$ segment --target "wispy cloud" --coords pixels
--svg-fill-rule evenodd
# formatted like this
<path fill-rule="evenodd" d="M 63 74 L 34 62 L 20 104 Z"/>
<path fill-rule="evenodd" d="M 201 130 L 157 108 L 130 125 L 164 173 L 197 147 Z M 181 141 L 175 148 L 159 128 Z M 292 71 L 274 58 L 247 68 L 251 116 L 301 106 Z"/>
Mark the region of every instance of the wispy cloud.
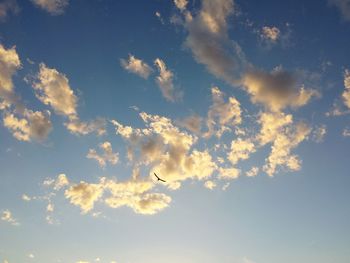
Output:
<path fill-rule="evenodd" d="M 65 9 L 68 5 L 69 4 L 69 0 L 31 0 L 36 6 L 46 11 L 52 15 L 60 15 L 64 13 Z"/>
<path fill-rule="evenodd" d="M 153 70 L 148 64 L 141 60 L 130 54 L 129 53 L 129 57 L 126 61 L 126 59 L 120 59 L 120 62 L 123 68 L 128 71 L 137 75 L 143 78 L 147 79 L 153 71 Z"/>
<path fill-rule="evenodd" d="M 14 218 L 11 211 L 7 210 L 5 210 L 1 212 L 1 220 L 9 223 L 12 225 L 16 226 L 20 225 L 17 219 Z"/>

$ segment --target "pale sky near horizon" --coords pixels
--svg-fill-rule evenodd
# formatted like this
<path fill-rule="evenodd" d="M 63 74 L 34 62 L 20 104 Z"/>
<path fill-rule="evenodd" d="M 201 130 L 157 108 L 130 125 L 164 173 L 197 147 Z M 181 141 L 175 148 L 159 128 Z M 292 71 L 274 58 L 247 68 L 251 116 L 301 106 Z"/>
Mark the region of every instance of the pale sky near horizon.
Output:
<path fill-rule="evenodd" d="M 350 127 L 350 0 L 295 1 L 219 0 L 147 0 L 143 1 L 79 0 L 0 0 L 0 226 L 0 263 L 91 263 L 95 262 L 112 263 L 282 263 L 306 262 L 311 263 L 350 263 L 350 178 L 349 167 Z M 157 181 L 154 172 L 167 182 Z"/>

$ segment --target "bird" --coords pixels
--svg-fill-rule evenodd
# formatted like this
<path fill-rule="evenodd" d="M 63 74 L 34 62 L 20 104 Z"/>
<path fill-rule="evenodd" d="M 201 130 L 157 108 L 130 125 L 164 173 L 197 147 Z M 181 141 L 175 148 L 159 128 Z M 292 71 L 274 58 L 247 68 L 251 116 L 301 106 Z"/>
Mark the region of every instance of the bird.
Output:
<path fill-rule="evenodd" d="M 154 174 L 158 180 L 156 181 L 161 181 L 165 183 L 166 181 L 162 179 L 155 173 Z"/>

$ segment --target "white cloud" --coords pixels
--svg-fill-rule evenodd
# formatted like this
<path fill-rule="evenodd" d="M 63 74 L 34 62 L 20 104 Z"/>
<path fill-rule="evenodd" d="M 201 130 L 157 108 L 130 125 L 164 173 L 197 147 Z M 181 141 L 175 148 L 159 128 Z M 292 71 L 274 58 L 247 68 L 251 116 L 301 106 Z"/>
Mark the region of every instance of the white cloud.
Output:
<path fill-rule="evenodd" d="M 186 0 L 174 0 L 174 3 L 176 7 L 182 11 L 185 10 L 188 3 L 188 1 Z"/>
<path fill-rule="evenodd" d="M 336 7 L 340 12 L 344 20 L 350 20 L 350 0 L 328 0 L 329 4 L 330 4 Z"/>
<path fill-rule="evenodd" d="M 345 128 L 343 131 L 342 135 L 345 137 L 350 137 L 350 128 Z"/>
<path fill-rule="evenodd" d="M 143 78 L 147 79 L 149 76 L 153 71 L 151 67 L 146 63 L 140 59 L 137 58 L 130 54 L 128 60 L 122 59 L 120 59 L 120 62 L 123 68 L 128 71 L 137 75 L 138 75 Z"/>
<path fill-rule="evenodd" d="M 68 120 L 65 124 L 66 128 L 72 133 L 78 135 L 86 135 L 95 131 L 99 136 L 106 133 L 105 127 L 107 125 L 105 120 L 101 118 L 87 122 L 81 121 L 77 112 L 77 98 L 70 86 L 68 78 L 62 73 L 53 68 L 48 68 L 45 64 L 41 63 L 39 72 L 36 77 L 36 81 L 33 83 L 33 87 L 36 92 L 37 98 L 46 105 L 51 106 L 55 112 L 68 118 Z"/>
<path fill-rule="evenodd" d="M 245 55 L 240 46 L 229 38 L 227 21 L 228 17 L 234 13 L 234 1 L 230 0 L 203 0 L 201 7 L 194 17 L 188 15 L 189 11 L 184 15 L 185 19 L 184 26 L 188 31 L 188 36 L 185 43 L 191 50 L 195 58 L 199 63 L 204 64 L 211 73 L 217 77 L 224 80 L 233 86 L 239 86 L 246 90 L 250 95 L 253 103 L 260 103 L 272 110 L 280 110 L 288 106 L 296 108 L 304 105 L 313 97 L 319 94 L 314 90 L 303 88 L 302 84 L 297 83 L 298 77 L 291 73 L 279 70 L 268 73 L 258 69 L 246 60 Z"/>
<path fill-rule="evenodd" d="M 230 130 L 230 127 L 234 127 L 242 123 L 241 110 L 239 101 L 234 97 L 229 97 L 228 102 L 225 102 L 224 98 L 225 94 L 217 87 L 213 87 L 211 90 L 213 103 L 210 108 L 208 112 L 207 124 L 208 130 L 204 135 L 205 138 L 209 138 L 214 133 L 217 137 L 221 137 L 222 133 L 226 131 Z M 220 128 L 215 128 L 217 126 Z"/>
<path fill-rule="evenodd" d="M 263 26 L 261 30 L 260 37 L 264 40 L 272 43 L 276 43 L 280 36 L 280 31 L 277 27 L 273 26 L 271 27 L 267 26 Z"/>
<path fill-rule="evenodd" d="M 205 182 L 204 185 L 205 187 L 211 190 L 212 190 L 217 186 L 215 182 L 213 181 L 209 180 Z"/>
<path fill-rule="evenodd" d="M 22 200 L 27 201 L 31 201 L 31 197 L 27 196 L 29 195 L 23 194 L 22 196 Z"/>
<path fill-rule="evenodd" d="M 229 168 L 223 168 L 221 167 L 218 169 L 219 173 L 219 178 L 221 179 L 228 180 L 237 179 L 240 175 L 241 171 L 238 169 L 233 167 Z"/>
<path fill-rule="evenodd" d="M 159 72 L 159 74 L 156 78 L 156 82 L 158 85 L 161 91 L 164 98 L 169 101 L 174 102 L 182 98 L 182 93 L 176 90 L 173 83 L 173 79 L 174 75 L 173 72 L 168 69 L 167 68 L 163 60 L 157 58 L 154 62 Z"/>
<path fill-rule="evenodd" d="M 259 169 L 258 167 L 252 167 L 251 169 L 246 172 L 246 176 L 249 177 L 254 177 L 258 175 Z"/>
<path fill-rule="evenodd" d="M 303 141 L 307 139 L 310 133 L 311 129 L 304 123 L 299 123 L 294 126 L 290 126 L 285 128 L 282 133 L 279 133 L 274 140 L 269 157 L 265 160 L 268 162 L 264 165 L 263 170 L 270 176 L 274 175 L 278 167 L 286 168 L 292 171 L 296 171 L 300 170 L 301 166 L 301 162 L 296 154 L 291 154 L 291 150 L 297 146 Z"/>
<path fill-rule="evenodd" d="M 45 104 L 51 106 L 57 114 L 68 116 L 74 116 L 78 113 L 76 112 L 77 104 L 77 98 L 74 93 L 72 89 L 70 88 L 69 81 L 65 75 L 52 68 L 48 68 L 45 64 L 41 63 L 39 72 L 37 76 L 37 82 L 33 83 L 33 87 L 36 92 L 36 95 L 39 100 Z"/>
<path fill-rule="evenodd" d="M 199 134 L 201 133 L 201 127 L 202 119 L 200 116 L 196 115 L 192 115 L 178 121 L 178 124 L 182 127 L 186 128 L 189 131 L 194 133 L 198 135 Z"/>
<path fill-rule="evenodd" d="M 253 103 L 258 103 L 262 104 L 272 111 L 281 111 L 287 107 L 298 108 L 307 104 L 311 98 L 319 96 L 319 94 L 316 90 L 310 89 L 306 89 L 302 86 L 298 89 L 297 76 L 278 68 L 270 72 L 266 72 L 259 70 L 249 71 L 243 76 L 242 82 L 250 96 Z"/>
<path fill-rule="evenodd" d="M 15 14 L 19 12 L 19 8 L 16 0 L 3 0 L 0 4 L 0 21 L 4 21 L 8 17 L 10 13 Z"/>
<path fill-rule="evenodd" d="M 81 181 L 80 183 L 72 186 L 68 189 L 65 192 L 65 197 L 70 200 L 71 203 L 81 208 L 82 213 L 86 213 L 92 209 L 93 209 L 94 205 L 95 202 L 101 197 L 103 193 L 103 189 L 102 185 L 98 184 L 91 184 Z"/>
<path fill-rule="evenodd" d="M 91 159 L 95 159 L 99 164 L 100 166 L 104 168 L 108 162 L 113 165 L 117 164 L 117 163 L 119 159 L 119 155 L 118 153 L 114 153 L 112 147 L 111 143 L 107 141 L 106 141 L 103 143 L 99 144 L 99 148 L 102 150 L 102 154 L 98 154 L 96 150 L 94 149 L 89 149 L 89 151 L 87 155 L 87 158 Z"/>
<path fill-rule="evenodd" d="M 323 142 L 325 136 L 327 132 L 327 130 L 326 125 L 320 125 L 316 127 L 315 127 L 312 132 L 312 139 L 316 142 L 318 143 Z"/>
<path fill-rule="evenodd" d="M 4 221 L 10 223 L 11 225 L 18 226 L 19 224 L 18 220 L 13 217 L 12 213 L 8 210 L 5 210 L 1 212 L 1 217 L 0 217 L 2 221 Z"/>
<path fill-rule="evenodd" d="M 17 53 L 15 47 L 7 49 L 0 43 L 0 102 L 2 102 L 4 106 L 2 108 L 8 107 L 12 104 L 15 104 L 18 99 L 15 95 L 14 90 L 12 79 L 17 70 L 21 69 L 21 62 Z"/>
<path fill-rule="evenodd" d="M 15 138 L 22 141 L 32 141 L 30 140 L 44 141 L 52 129 L 52 125 L 49 116 L 51 115 L 48 113 L 44 114 L 44 113 L 38 111 L 34 112 L 33 111 L 25 110 L 24 114 L 24 118 L 17 118 L 14 114 L 6 113 L 3 120 L 4 126 L 8 128 L 12 133 Z"/>
<path fill-rule="evenodd" d="M 203 0 L 201 8 L 194 18 L 188 11 L 184 12 L 185 21 L 184 25 L 188 32 L 188 36 L 185 43 L 191 50 L 196 60 L 207 67 L 208 71 L 231 84 L 239 84 L 240 76 L 242 68 L 247 64 L 243 53 L 240 47 L 236 42 L 232 41 L 228 38 L 227 29 L 228 29 L 227 20 L 228 16 L 234 13 L 234 4 L 232 0 Z"/>
<path fill-rule="evenodd" d="M 69 131 L 73 134 L 78 135 L 86 135 L 94 132 L 98 135 L 100 136 L 106 134 L 106 120 L 102 118 L 97 118 L 97 119 L 85 122 L 86 121 L 81 121 L 78 117 L 74 117 L 64 124 Z"/>
<path fill-rule="evenodd" d="M 60 15 L 64 13 L 66 7 L 68 6 L 69 2 L 68 0 L 31 0 L 36 6 L 46 11 L 52 15 Z"/>
<path fill-rule="evenodd" d="M 86 213 L 92 210 L 96 202 L 103 201 L 108 207 L 117 208 L 125 206 L 129 207 L 134 210 L 134 212 L 142 214 L 154 214 L 162 210 L 168 206 L 171 201 L 170 197 L 162 193 L 155 193 L 151 191 L 154 186 L 153 182 L 148 180 L 134 179 L 123 182 L 118 182 L 115 180 L 109 180 L 105 178 L 101 178 L 99 183 L 93 184 L 87 183 L 82 181 L 78 184 L 71 186 L 65 193 L 66 198 L 70 199 L 71 203 L 81 208 L 82 213 Z"/>
<path fill-rule="evenodd" d="M 342 94 L 342 98 L 344 103 L 349 110 L 350 108 L 350 70 L 346 69 L 344 72 L 344 85 L 345 89 L 343 93 Z"/>
<path fill-rule="evenodd" d="M 249 139 L 244 140 L 240 138 L 237 139 L 232 141 L 231 146 L 231 150 L 229 151 L 227 155 L 227 159 L 234 165 L 240 160 L 245 160 L 249 158 L 250 154 L 255 152 L 256 151 L 254 143 Z"/>

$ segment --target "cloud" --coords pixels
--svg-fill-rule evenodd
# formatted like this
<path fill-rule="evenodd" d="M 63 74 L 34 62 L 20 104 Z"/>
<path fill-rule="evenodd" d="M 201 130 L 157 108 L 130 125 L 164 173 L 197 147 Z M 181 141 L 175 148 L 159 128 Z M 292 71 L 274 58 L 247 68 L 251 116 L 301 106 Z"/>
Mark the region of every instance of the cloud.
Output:
<path fill-rule="evenodd" d="M 52 107 L 56 114 L 62 115 L 68 118 L 68 120 L 65 124 L 66 128 L 72 133 L 78 135 L 86 135 L 95 132 L 99 135 L 102 135 L 106 133 L 105 127 L 107 122 L 101 118 L 87 122 L 81 121 L 77 112 L 77 98 L 70 86 L 68 78 L 62 73 L 53 68 L 49 68 L 42 62 L 39 67 L 39 71 L 32 85 L 36 93 L 37 98 L 46 105 L 48 105 Z"/>
<path fill-rule="evenodd" d="M 87 158 L 91 159 L 95 159 L 99 164 L 102 168 L 104 168 L 108 162 L 113 165 L 117 164 L 117 163 L 119 159 L 119 155 L 118 153 L 114 153 L 112 147 L 111 143 L 107 141 L 106 141 L 103 143 L 99 144 L 99 148 L 102 150 L 102 154 L 98 154 L 95 149 L 89 149 L 89 151 L 87 155 Z"/>
<path fill-rule="evenodd" d="M 31 197 L 27 196 L 29 195 L 23 194 L 22 196 L 22 200 L 27 201 L 31 201 Z"/>
<path fill-rule="evenodd" d="M 274 43 L 279 39 L 280 35 L 280 31 L 277 27 L 273 26 L 271 27 L 267 26 L 263 26 L 261 30 L 260 36 L 263 40 Z"/>
<path fill-rule="evenodd" d="M 273 176 L 276 171 L 278 167 L 286 168 L 292 171 L 296 171 L 300 170 L 301 166 L 301 162 L 296 154 L 291 154 L 291 150 L 297 146 L 303 141 L 307 139 L 310 133 L 311 129 L 304 123 L 299 123 L 294 126 L 290 126 L 285 128 L 283 132 L 278 134 L 274 140 L 271 148 L 271 152 L 269 156 L 266 160 L 267 163 L 264 165 L 263 169 L 269 176 Z"/>
<path fill-rule="evenodd" d="M 8 128 L 12 133 L 15 138 L 22 141 L 32 141 L 30 140 L 45 141 L 52 129 L 52 125 L 49 116 L 51 115 L 48 113 L 44 114 L 44 113 L 38 111 L 34 112 L 29 110 L 25 110 L 24 114 L 24 118 L 18 118 L 13 115 L 15 114 L 6 113 L 3 120 L 4 126 Z"/>
<path fill-rule="evenodd" d="M 21 69 L 21 62 L 17 53 L 15 47 L 7 49 L 0 43 L 0 102 L 2 102 L 3 106 L 2 108 L 8 108 L 12 104 L 16 104 L 18 100 L 15 95 L 14 90 L 12 79 L 17 70 Z"/>
<path fill-rule="evenodd" d="M 169 101 L 174 102 L 182 98 L 182 93 L 178 91 L 176 91 L 173 82 L 173 77 L 174 75 L 172 71 L 168 70 L 163 60 L 156 58 L 154 62 L 159 72 L 159 74 L 156 78 L 156 82 L 158 85 L 164 98 Z"/>
<path fill-rule="evenodd" d="M 349 69 L 345 69 L 344 74 L 344 85 L 345 89 L 343 93 L 342 94 L 342 98 L 345 105 L 349 110 L 350 108 L 350 71 Z"/>
<path fill-rule="evenodd" d="M 33 85 L 37 98 L 46 105 L 50 105 L 54 110 L 57 114 L 67 116 L 76 116 L 77 98 L 74 93 L 69 84 L 67 77 L 63 74 L 52 68 L 48 68 L 45 64 L 41 63 L 39 72 L 37 76 L 37 81 Z"/>
<path fill-rule="evenodd" d="M 103 189 L 101 185 L 99 184 L 89 184 L 83 181 L 80 182 L 80 183 L 72 186 L 68 189 L 65 192 L 65 197 L 70 200 L 71 203 L 77 206 L 79 206 L 84 214 L 93 209 L 94 205 L 95 202 L 101 197 L 103 193 Z"/>
<path fill-rule="evenodd" d="M 130 54 L 128 60 L 122 59 L 120 59 L 120 62 L 123 68 L 128 71 L 137 75 L 145 79 L 147 79 L 149 76 L 153 71 L 151 67 L 146 63 Z"/>
<path fill-rule="evenodd" d="M 13 218 L 13 217 L 12 213 L 8 210 L 4 210 L 3 212 L 2 210 L 1 216 L 1 220 L 9 223 L 12 225 L 16 226 L 20 225 L 17 219 Z"/>
<path fill-rule="evenodd" d="M 233 167 L 229 168 L 223 168 L 221 167 L 218 169 L 219 173 L 219 178 L 221 179 L 228 180 L 237 179 L 240 175 L 241 171 L 238 169 Z"/>
<path fill-rule="evenodd" d="M 191 135 L 175 126 L 171 119 L 157 115 L 152 115 L 141 111 L 140 116 L 146 127 L 141 129 L 123 125 L 116 121 L 111 121 L 116 127 L 116 133 L 126 140 L 128 152 L 128 158 L 133 161 L 137 167 L 145 165 L 149 168 L 151 177 L 153 172 L 162 175 L 167 182 L 166 186 L 171 189 L 175 189 L 180 187 L 182 181 L 189 179 L 198 180 L 203 180 L 208 178 L 216 171 L 217 166 L 211 155 L 207 149 L 200 151 L 192 147 L 198 139 L 195 135 Z"/>
<path fill-rule="evenodd" d="M 235 97 L 229 97 L 227 104 L 224 99 L 225 94 L 217 87 L 212 87 L 211 91 L 213 102 L 208 112 L 208 117 L 206 123 L 207 123 L 208 131 L 204 135 L 205 138 L 209 138 L 213 134 L 220 138 L 224 131 L 230 130 L 229 126 L 230 127 L 234 127 L 242 123 L 240 103 L 238 101 Z M 219 126 L 220 127 L 215 130 L 215 126 Z"/>
<path fill-rule="evenodd" d="M 196 61 L 206 66 L 209 72 L 231 84 L 239 84 L 240 77 L 242 69 L 247 65 L 245 57 L 240 47 L 237 43 L 229 39 L 227 32 L 228 27 L 227 23 L 227 19 L 229 15 L 233 14 L 234 10 L 234 3 L 230 0 L 203 0 L 201 8 L 196 16 L 194 18 L 188 11 L 184 12 L 185 16 L 185 21 L 184 26 L 188 31 L 188 35 L 186 39 L 185 44 L 192 52 Z"/>
<path fill-rule="evenodd" d="M 229 153 L 227 154 L 227 158 L 234 166 L 240 160 L 244 160 L 248 159 L 250 154 L 255 152 L 256 151 L 254 143 L 250 140 L 249 139 L 245 140 L 243 140 L 240 138 L 237 139 L 232 141 L 231 145 L 231 149 Z"/>
<path fill-rule="evenodd" d="M 12 78 L 17 70 L 21 68 L 21 63 L 18 55 L 14 47 L 7 49 L 0 44 L 0 110 L 4 111 L 3 120 L 4 126 L 8 128 L 16 139 L 24 141 L 30 141 L 33 139 L 39 141 L 44 141 L 52 129 L 50 118 L 50 112 L 33 111 L 26 108 L 21 101 L 20 97 L 15 94 Z"/>
<path fill-rule="evenodd" d="M 188 3 L 188 1 L 186 0 L 174 0 L 174 3 L 176 7 L 182 11 L 183 11 L 185 10 Z"/>
<path fill-rule="evenodd" d="M 69 2 L 68 0 L 31 0 L 36 6 L 46 11 L 52 15 L 60 15 L 64 13 L 66 7 L 68 6 Z"/>
<path fill-rule="evenodd" d="M 328 3 L 331 5 L 336 7 L 340 12 L 344 20 L 350 20 L 350 0 L 328 0 Z"/>
<path fill-rule="evenodd" d="M 73 185 L 65 191 L 65 195 L 70 201 L 73 204 L 80 207 L 83 214 L 84 214 L 90 211 L 94 208 L 94 204 L 98 201 L 103 201 L 108 206 L 112 208 L 117 208 L 125 206 L 130 207 L 135 213 L 152 215 L 160 211 L 167 207 L 171 201 L 170 197 L 162 193 L 155 193 L 151 191 L 154 186 L 153 181 L 138 179 L 135 178 L 131 180 L 123 182 L 118 182 L 114 180 L 104 178 L 100 178 L 99 183 L 95 184 L 88 183 L 81 181 L 79 184 Z"/>
<path fill-rule="evenodd" d="M 292 115 L 281 112 L 261 112 L 258 121 L 261 126 L 260 132 L 256 137 L 257 142 L 262 146 L 267 144 L 271 144 L 271 151 L 269 155 L 266 159 L 266 162 L 262 169 L 270 176 L 272 176 L 277 172 L 277 168 L 285 168 L 291 171 L 298 171 L 301 167 L 301 162 L 298 156 L 290 152 L 299 145 L 303 141 L 307 139 L 312 129 L 306 124 L 302 122 L 294 123 Z"/>
<path fill-rule="evenodd" d="M 185 128 L 189 131 L 194 133 L 198 135 L 199 134 L 201 133 L 201 127 L 202 119 L 200 116 L 196 115 L 191 115 L 177 122 L 180 126 Z"/>
<path fill-rule="evenodd" d="M 350 128 L 345 128 L 343 131 L 342 135 L 345 137 L 350 137 Z"/>
<path fill-rule="evenodd" d="M 16 0 L 5 0 L 0 3 L 0 21 L 5 21 L 7 17 L 8 17 L 10 13 L 15 14 L 16 14 L 19 12 L 19 8 Z"/>
<path fill-rule="evenodd" d="M 274 110 L 280 110 L 288 106 L 296 108 L 305 105 L 310 99 L 318 94 L 316 91 L 303 88 L 302 85 L 297 85 L 298 76 L 289 72 L 278 70 L 268 73 L 258 69 L 246 60 L 244 53 L 239 45 L 229 38 L 227 21 L 228 17 L 234 13 L 234 1 L 230 0 L 203 0 L 200 10 L 196 14 L 196 16 L 188 15 L 189 11 L 186 11 L 184 26 L 188 30 L 188 35 L 185 42 L 186 46 L 190 48 L 196 61 L 206 66 L 209 72 L 233 86 L 240 86 L 250 94 L 252 103 L 260 103 Z"/>
<path fill-rule="evenodd" d="M 312 97 L 319 96 L 319 94 L 316 90 L 310 89 L 306 89 L 303 87 L 297 89 L 297 76 L 281 69 L 276 69 L 271 72 L 266 72 L 259 70 L 248 71 L 242 80 L 242 82 L 250 96 L 253 103 L 258 103 L 262 104 L 272 111 L 279 111 L 284 109 L 287 107 L 298 108 L 307 104 Z"/>
<path fill-rule="evenodd" d="M 69 131 L 73 134 L 78 135 L 86 135 L 94 132 L 98 135 L 100 136 L 106 134 L 106 120 L 102 118 L 98 118 L 94 120 L 88 121 L 89 122 L 81 121 L 78 117 L 74 117 L 64 124 Z"/>
<path fill-rule="evenodd" d="M 209 180 L 205 182 L 204 185 L 206 188 L 212 190 L 217 186 L 215 182 L 210 180 Z"/>
<path fill-rule="evenodd" d="M 325 134 L 326 136 L 327 130 L 326 125 L 319 125 L 321 126 L 317 126 L 314 130 L 313 128 L 312 135 L 312 139 L 316 142 L 318 143 L 323 142 L 324 138 Z"/>
<path fill-rule="evenodd" d="M 254 177 L 258 175 L 259 169 L 258 167 L 252 167 L 251 169 L 246 172 L 246 176 L 249 177 Z"/>

